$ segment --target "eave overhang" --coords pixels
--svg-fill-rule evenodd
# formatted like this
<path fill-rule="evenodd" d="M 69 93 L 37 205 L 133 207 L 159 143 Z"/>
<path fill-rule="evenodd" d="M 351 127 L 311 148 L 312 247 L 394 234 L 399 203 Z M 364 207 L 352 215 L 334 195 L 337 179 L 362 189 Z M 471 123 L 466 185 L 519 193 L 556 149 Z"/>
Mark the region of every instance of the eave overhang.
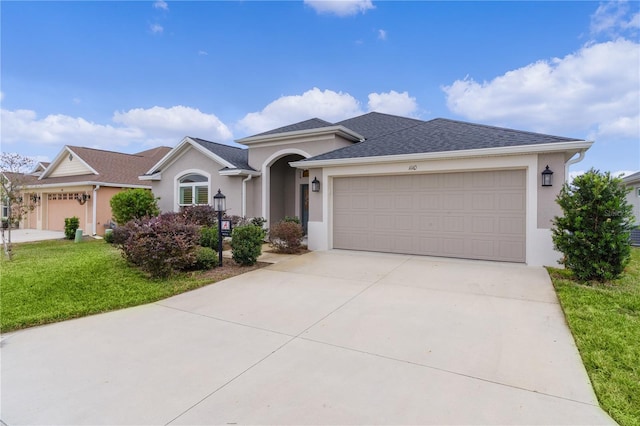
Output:
<path fill-rule="evenodd" d="M 361 135 L 341 125 L 337 126 L 332 126 L 296 131 L 270 134 L 259 136 L 254 136 L 236 140 L 237 143 L 249 146 L 255 144 L 296 139 L 303 137 L 314 136 L 323 136 L 335 134 L 345 139 L 356 142 L 363 141 L 365 138 Z"/>
<path fill-rule="evenodd" d="M 342 166 L 347 166 L 359 164 L 374 164 L 396 162 L 427 160 L 439 160 L 448 159 L 481 157 L 547 153 L 556 152 L 571 152 L 573 156 L 577 152 L 589 149 L 592 145 L 594 141 L 582 141 L 576 141 L 562 142 L 532 145 L 524 145 L 509 147 L 486 148 L 478 149 L 406 154 L 365 157 L 342 158 L 338 159 L 314 160 L 302 160 L 288 163 L 292 167 L 301 168 L 305 169 L 317 167 Z"/>
<path fill-rule="evenodd" d="M 77 182 L 51 183 L 47 183 L 43 184 L 41 183 L 25 185 L 24 187 L 27 189 L 36 189 L 57 188 L 64 187 L 87 186 L 115 187 L 118 188 L 134 188 L 151 189 L 151 185 L 139 184 L 141 185 L 131 184 L 124 184 L 108 182 L 92 181 L 79 181 Z"/>
<path fill-rule="evenodd" d="M 250 176 L 257 177 L 261 175 L 261 172 L 253 170 L 239 169 L 223 169 L 218 172 L 222 176 Z"/>

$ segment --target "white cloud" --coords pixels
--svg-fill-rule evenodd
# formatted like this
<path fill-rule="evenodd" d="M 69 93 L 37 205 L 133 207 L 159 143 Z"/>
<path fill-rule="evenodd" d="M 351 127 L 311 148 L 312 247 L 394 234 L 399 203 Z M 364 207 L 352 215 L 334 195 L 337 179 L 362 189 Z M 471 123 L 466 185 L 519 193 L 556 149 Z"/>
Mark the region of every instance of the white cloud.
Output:
<path fill-rule="evenodd" d="M 611 2 L 601 3 L 596 11 L 591 17 L 591 30 L 592 34 L 596 34 L 605 33 L 616 36 L 626 33 L 634 34 L 640 27 L 640 12 L 632 13 L 628 1 L 613 1 Z"/>
<path fill-rule="evenodd" d="M 168 4 L 163 0 L 156 0 L 158 1 L 154 2 L 153 7 L 157 9 L 168 10 Z"/>
<path fill-rule="evenodd" d="M 174 141 L 186 135 L 198 137 L 214 141 L 227 141 L 232 139 L 232 134 L 228 127 L 213 114 L 206 114 L 197 109 L 183 106 L 175 106 L 168 108 L 156 106 L 148 109 L 137 108 L 124 112 L 116 112 L 112 118 L 115 123 L 124 124 L 130 128 L 137 129 L 144 133 L 147 139 L 158 140 L 171 140 L 173 145 Z"/>
<path fill-rule="evenodd" d="M 540 61 L 506 73 L 488 82 L 479 83 L 470 78 L 456 81 L 449 86 L 443 87 L 450 110 L 469 119 L 501 125 L 517 126 L 543 132 L 592 132 L 594 136 L 638 137 L 640 130 L 640 44 L 624 39 L 609 42 L 587 45 L 573 54 L 547 61 Z"/>
<path fill-rule="evenodd" d="M 334 14 L 341 17 L 355 15 L 359 13 L 364 13 L 368 10 L 375 8 L 371 0 L 305 0 L 304 3 L 308 5 L 321 14 Z"/>
<path fill-rule="evenodd" d="M 386 40 L 387 38 L 387 31 L 382 29 L 379 29 L 378 32 L 378 39 L 382 40 Z"/>
<path fill-rule="evenodd" d="M 196 109 L 180 106 L 169 108 L 155 107 L 148 109 L 133 109 L 126 112 L 115 112 L 113 118 L 113 122 L 121 125 L 101 124 L 88 121 L 80 117 L 72 117 L 60 114 L 39 118 L 34 110 L 1 110 L 2 129 L 1 136 L 3 144 L 20 144 L 27 143 L 35 145 L 80 145 L 110 150 L 134 144 L 141 144 L 149 146 L 165 145 L 173 146 L 184 136 L 189 135 L 221 142 L 231 141 L 232 137 L 230 130 L 215 115 L 203 113 Z"/>
<path fill-rule="evenodd" d="M 155 34 L 159 34 L 163 32 L 164 30 L 164 29 L 161 25 L 157 24 L 154 24 L 150 25 L 150 31 Z"/>
<path fill-rule="evenodd" d="M 3 101 L 4 99 L 4 92 L 0 91 L 0 101 Z"/>
<path fill-rule="evenodd" d="M 11 144 L 16 143 L 20 144 L 27 143 L 50 145 L 77 145 L 101 147 L 109 149 L 115 146 L 124 146 L 133 141 L 139 141 L 144 136 L 140 130 L 132 128 L 119 128 L 108 125 L 102 125 L 90 122 L 82 118 L 57 114 L 48 116 L 42 119 L 38 118 L 35 111 L 27 110 L 18 110 L 12 111 L 1 109 L 2 124 L 1 133 L 3 143 Z"/>
<path fill-rule="evenodd" d="M 208 56 L 208 52 L 203 50 L 199 50 L 198 53 L 199 56 Z"/>
<path fill-rule="evenodd" d="M 368 95 L 368 104 L 369 110 L 378 112 L 404 116 L 414 116 L 417 111 L 417 103 L 415 98 L 410 96 L 407 91 L 400 93 L 392 90 L 387 93 L 372 93 Z"/>
<path fill-rule="evenodd" d="M 261 111 L 248 114 L 238 122 L 239 127 L 243 130 L 253 134 L 269 130 L 315 117 L 318 117 L 331 122 L 338 121 L 362 113 L 359 102 L 349 94 L 327 90 L 322 91 L 316 87 L 300 95 L 282 96 L 269 104 Z"/>
<path fill-rule="evenodd" d="M 336 122 L 366 113 L 361 107 L 361 103 L 349 93 L 338 92 L 314 88 L 299 95 L 282 96 L 269 104 L 259 112 L 253 112 L 248 114 L 237 123 L 237 127 L 243 132 L 254 134 L 313 118 L 319 118 L 331 122 Z M 368 97 L 367 110 L 397 115 L 414 116 L 418 108 L 417 101 L 406 92 L 399 93 L 393 90 L 387 93 L 370 93 Z"/>

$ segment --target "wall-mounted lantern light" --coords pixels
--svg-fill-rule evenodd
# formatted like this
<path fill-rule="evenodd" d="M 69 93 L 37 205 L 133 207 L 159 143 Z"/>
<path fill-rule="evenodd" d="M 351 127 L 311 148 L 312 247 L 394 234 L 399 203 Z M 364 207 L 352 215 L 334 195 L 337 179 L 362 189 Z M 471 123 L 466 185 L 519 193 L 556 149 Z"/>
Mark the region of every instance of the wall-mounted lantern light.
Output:
<path fill-rule="evenodd" d="M 222 266 L 222 239 L 223 241 L 222 232 L 222 216 L 224 211 L 226 211 L 226 197 L 222 194 L 220 188 L 217 193 L 213 198 L 214 203 L 213 207 L 215 212 L 217 212 L 218 229 L 218 248 L 219 266 Z"/>
<path fill-rule="evenodd" d="M 83 205 L 92 197 L 88 194 L 86 193 L 82 193 L 84 194 L 79 195 L 77 199 L 77 200 L 79 203 L 79 204 Z"/>
<path fill-rule="evenodd" d="M 553 178 L 552 178 L 554 171 L 550 170 L 548 164 L 543 172 L 542 170 L 541 176 L 542 174 L 542 186 L 552 186 Z"/>
<path fill-rule="evenodd" d="M 312 188 L 312 192 L 319 192 L 320 190 L 320 181 L 316 178 L 318 177 L 314 177 L 313 181 L 311 182 Z"/>
<path fill-rule="evenodd" d="M 33 203 L 36 204 L 41 200 L 41 198 L 38 194 L 34 193 L 33 193 L 30 198 Z"/>

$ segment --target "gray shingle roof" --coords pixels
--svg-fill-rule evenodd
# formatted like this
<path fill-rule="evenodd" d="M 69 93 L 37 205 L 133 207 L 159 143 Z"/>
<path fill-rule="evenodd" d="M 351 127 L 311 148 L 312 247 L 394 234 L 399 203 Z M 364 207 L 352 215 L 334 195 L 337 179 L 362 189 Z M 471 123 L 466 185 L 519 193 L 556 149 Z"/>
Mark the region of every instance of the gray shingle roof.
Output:
<path fill-rule="evenodd" d="M 254 170 L 248 163 L 248 150 L 245 148 L 234 147 L 217 143 L 194 137 L 189 137 L 189 138 L 208 150 L 234 165 L 236 169 L 250 170 Z"/>
<path fill-rule="evenodd" d="M 374 138 L 418 125 L 425 122 L 415 119 L 374 112 L 372 112 L 342 121 L 334 124 L 341 125 L 352 130 L 368 139 Z"/>
<path fill-rule="evenodd" d="M 348 120 L 351 129 L 365 135 L 370 127 L 372 136 L 362 142 L 310 158 L 306 161 L 382 156 L 467 150 L 506 147 L 575 141 L 580 139 L 562 137 L 470 123 L 440 118 L 427 121 L 416 120 L 412 119 L 394 120 L 403 118 L 374 113 Z M 384 133 L 384 125 L 372 123 L 372 119 L 379 119 L 383 122 L 387 121 L 396 127 L 390 127 L 388 132 Z M 359 131 L 353 127 L 360 125 L 364 127 Z"/>
<path fill-rule="evenodd" d="M 272 134 L 285 133 L 289 132 L 307 130 L 325 127 L 333 126 L 334 124 L 318 118 L 314 118 L 289 125 L 268 131 L 250 136 L 252 137 L 263 136 Z"/>

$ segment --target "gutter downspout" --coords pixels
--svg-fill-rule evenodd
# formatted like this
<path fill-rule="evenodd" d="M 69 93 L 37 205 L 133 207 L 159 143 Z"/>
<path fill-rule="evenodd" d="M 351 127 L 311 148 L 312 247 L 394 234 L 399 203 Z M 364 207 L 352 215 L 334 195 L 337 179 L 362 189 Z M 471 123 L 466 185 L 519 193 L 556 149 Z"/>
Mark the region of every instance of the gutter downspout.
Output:
<path fill-rule="evenodd" d="M 253 175 L 249 174 L 247 178 L 242 181 L 242 218 L 246 217 L 246 183 L 253 179 Z"/>
<path fill-rule="evenodd" d="M 99 185 L 94 186 L 93 194 L 92 215 L 93 215 L 92 234 L 94 237 L 97 233 L 97 216 L 96 218 L 97 212 L 97 193 L 98 189 L 102 186 Z"/>
<path fill-rule="evenodd" d="M 584 150 L 579 151 L 579 156 L 576 158 L 568 160 L 565 164 L 565 183 L 569 183 L 569 168 L 570 166 L 579 162 L 583 160 L 586 150 L 582 149 Z"/>

